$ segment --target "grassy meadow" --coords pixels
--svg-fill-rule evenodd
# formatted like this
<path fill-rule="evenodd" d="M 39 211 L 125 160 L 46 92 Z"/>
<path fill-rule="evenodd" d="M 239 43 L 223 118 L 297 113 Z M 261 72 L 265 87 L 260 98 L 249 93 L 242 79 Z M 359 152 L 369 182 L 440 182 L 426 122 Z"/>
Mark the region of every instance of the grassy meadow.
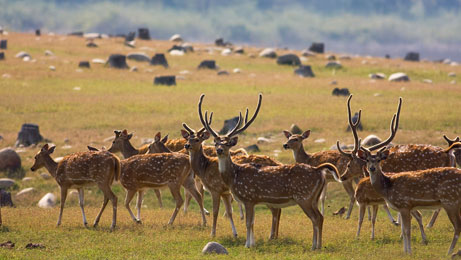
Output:
<path fill-rule="evenodd" d="M 159 131 L 173 138 L 179 138 L 182 121 L 197 129 L 201 126 L 197 114 L 197 102 L 201 93 L 206 93 L 203 108 L 214 112 L 213 127 L 220 129 L 224 120 L 237 115 L 247 107 L 253 112 L 256 105 L 258 93 L 263 93 L 262 108 L 256 121 L 239 139 L 239 147 L 246 147 L 262 136 L 270 139 L 270 143 L 259 145 L 262 154 L 273 156 L 285 163 L 293 163 L 292 153 L 281 148 L 285 138 L 281 132 L 294 123 L 304 129 L 312 129 L 311 136 L 304 143 L 309 153 L 328 149 L 339 139 L 343 143 L 352 143 L 353 137 L 345 131 L 347 124 L 346 98 L 331 96 L 333 87 L 348 88 L 353 93 L 352 110 L 362 109 L 363 138 L 372 133 L 384 138 L 389 135 L 389 124 L 398 102 L 398 97 L 403 97 L 400 127 L 394 143 L 426 143 L 446 147 L 442 134 L 452 138 L 461 134 L 459 111 L 461 96 L 461 83 L 450 84 L 461 76 L 461 67 L 425 61 L 408 63 L 400 59 L 351 56 L 351 60 L 341 60 L 344 69 L 334 70 L 324 68 L 327 60 L 324 54 L 308 58 L 302 62 L 312 66 L 316 78 L 300 78 L 294 75 L 292 66 L 278 66 L 274 59 L 257 57 L 261 48 L 245 46 L 245 54 L 223 56 L 218 48 L 211 53 L 206 50 L 215 46 L 193 42 L 196 51 L 182 56 L 166 55 L 170 69 L 128 60 L 128 65 L 138 67 L 138 72 L 106 68 L 101 64 L 91 63 L 91 69 L 78 69 L 78 62 L 98 58 L 106 59 L 113 53 L 145 52 L 149 56 L 167 51 L 174 43 L 161 41 L 137 41 L 135 50 L 125 46 L 121 38 L 97 39 L 98 48 L 88 48 L 84 38 L 60 35 L 44 35 L 38 38 L 31 34 L 11 33 L 1 38 L 8 39 L 8 49 L 4 50 L 6 58 L 0 61 L 0 129 L 0 148 L 13 146 L 22 123 L 38 123 L 42 135 L 56 145 L 55 157 L 85 150 L 87 145 L 108 147 L 114 130 L 125 129 L 134 133 L 133 144 L 138 147 L 144 138 L 151 138 Z M 55 227 L 59 209 L 40 209 L 35 205 L 44 194 L 52 192 L 59 197 L 59 187 L 53 179 L 45 180 L 38 175 L 46 170 L 29 171 L 39 147 L 18 148 L 27 177 L 35 178 L 28 182 L 18 181 L 12 192 L 16 208 L 2 208 L 3 226 L 0 230 L 0 243 L 10 240 L 16 243 L 15 249 L 0 249 L 0 259 L 79 259 L 86 258 L 107 259 L 144 258 L 162 259 L 204 259 L 200 251 L 208 241 L 217 241 L 228 249 L 230 255 L 219 258 L 293 259 L 443 259 L 452 237 L 452 228 L 445 213 L 441 214 L 434 227 L 427 230 L 429 244 L 423 246 L 417 226 L 413 222 L 413 256 L 405 256 L 399 234 L 401 228 L 391 225 L 383 211 L 379 211 L 375 241 L 369 240 L 371 225 L 369 221 L 364 222 L 360 239 L 355 238 L 358 210 L 354 209 L 350 221 L 331 214 L 347 203 L 348 198 L 338 183 L 330 184 L 326 203 L 323 246 L 321 251 L 311 252 L 312 224 L 298 207 L 283 209 L 279 240 L 268 241 L 271 219 L 270 211 L 262 206 L 258 206 L 255 223 L 256 248 L 244 248 L 246 233 L 244 222 L 239 220 L 236 204 L 234 212 L 239 238 L 233 239 L 228 219 L 219 216 L 216 239 L 209 237 L 212 218 L 208 218 L 208 227 L 201 227 L 198 206 L 193 201 L 188 215 L 180 213 L 173 226 L 166 226 L 175 204 L 167 189 L 163 191 L 165 207 L 160 210 L 153 192 L 146 192 L 142 213 L 143 225 L 133 223 L 123 205 L 125 190 L 117 183 L 113 188 L 119 199 L 117 230 L 109 233 L 111 207 L 107 208 L 97 229 L 83 227 L 77 196 L 69 194 L 61 228 Z M 102 202 L 102 193 L 96 188 L 88 188 L 84 194 L 88 221 L 92 222 Z M 406 72 L 411 82 L 399 83 L 369 79 L 368 73 L 382 73 Z M 216 71 L 197 70 L 198 63 L 206 59 L 214 59 L 220 68 L 231 72 L 226 76 L 218 76 Z M 153 78 L 158 75 L 181 75 L 174 87 L 153 86 Z M 28 51 L 33 61 L 26 62 L 13 56 L 20 51 Z M 35 187 L 31 195 L 19 198 L 14 196 L 20 189 Z M 46 249 L 27 250 L 23 248 L 29 242 L 45 244 Z M 206 194 L 205 205 L 211 212 L 211 198 Z M 277 54 L 292 53 L 301 54 L 297 51 L 277 50 Z M 424 222 L 428 223 L 431 212 L 424 211 Z M 55 56 L 45 56 L 46 49 L 52 51 Z M 447 76 L 451 71 L 456 73 L 458 78 Z M 433 84 L 423 83 L 423 79 L 431 79 Z M 242 73 L 233 73 L 233 68 L 239 68 Z M 56 66 L 55 72 L 48 66 Z M 323 138 L 325 142 L 313 142 Z"/>

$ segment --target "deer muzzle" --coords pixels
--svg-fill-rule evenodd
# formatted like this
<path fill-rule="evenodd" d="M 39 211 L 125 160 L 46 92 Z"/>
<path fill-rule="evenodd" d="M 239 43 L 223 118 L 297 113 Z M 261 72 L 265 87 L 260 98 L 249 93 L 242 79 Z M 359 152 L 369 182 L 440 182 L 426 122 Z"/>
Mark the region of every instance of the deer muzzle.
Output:
<path fill-rule="evenodd" d="M 185 149 L 189 149 L 190 148 L 190 144 L 186 143 L 184 146 Z"/>
<path fill-rule="evenodd" d="M 284 145 L 283 143 L 283 148 L 287 150 L 288 148 L 289 150 L 289 147 L 287 143 L 285 143 Z"/>
<path fill-rule="evenodd" d="M 216 152 L 218 155 L 222 155 L 224 151 L 222 148 L 216 148 Z"/>

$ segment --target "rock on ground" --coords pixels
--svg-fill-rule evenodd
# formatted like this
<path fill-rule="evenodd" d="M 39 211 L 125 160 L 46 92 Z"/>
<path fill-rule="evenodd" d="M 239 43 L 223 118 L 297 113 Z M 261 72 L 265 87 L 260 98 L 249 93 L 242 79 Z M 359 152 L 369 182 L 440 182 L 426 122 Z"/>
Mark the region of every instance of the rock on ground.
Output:
<path fill-rule="evenodd" d="M 10 148 L 5 148 L 0 150 L 0 171 L 8 170 L 12 170 L 13 171 L 19 169 L 21 166 L 21 159 L 17 153 L 16 152 L 16 151 Z"/>
<path fill-rule="evenodd" d="M 394 82 L 406 82 L 410 81 L 410 79 L 405 73 L 399 72 L 390 75 L 388 80 Z"/>
<path fill-rule="evenodd" d="M 228 252 L 226 248 L 220 244 L 216 242 L 210 242 L 206 244 L 202 251 L 203 254 L 209 254 L 213 253 L 220 254 L 228 254 Z"/>
<path fill-rule="evenodd" d="M 41 208 L 51 208 L 55 206 L 56 204 L 56 197 L 55 195 L 51 193 L 47 193 L 46 195 L 41 198 L 37 205 Z"/>

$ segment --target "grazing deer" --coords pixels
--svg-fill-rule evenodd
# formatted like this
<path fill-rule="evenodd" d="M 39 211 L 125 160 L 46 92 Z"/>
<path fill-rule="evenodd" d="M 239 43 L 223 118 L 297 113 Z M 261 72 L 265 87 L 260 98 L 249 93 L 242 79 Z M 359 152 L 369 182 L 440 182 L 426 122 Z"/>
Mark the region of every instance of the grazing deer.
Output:
<path fill-rule="evenodd" d="M 374 156 L 367 148 L 361 147 L 357 154 L 359 158 L 366 161 L 366 166 L 367 170 L 370 174 L 370 180 L 373 187 L 385 200 L 388 205 L 400 213 L 402 220 L 402 227 L 404 242 L 404 251 L 411 255 L 411 211 L 418 208 L 444 208 L 454 228 L 454 236 L 448 251 L 448 254 L 452 253 L 461 232 L 461 170 L 453 167 L 443 167 L 424 170 L 401 172 L 397 174 L 387 175 L 382 169 L 380 163 L 388 158 L 390 151 L 385 147 L 381 148 Z"/>
<path fill-rule="evenodd" d="M 61 191 L 61 206 L 57 226 L 61 224 L 62 216 L 68 189 L 75 188 L 79 191 L 79 199 L 83 220 L 83 224 L 87 227 L 87 222 L 84 210 L 84 196 L 83 187 L 89 185 L 96 185 L 100 188 L 104 195 L 104 201 L 101 209 L 94 222 L 95 228 L 98 224 L 101 216 L 109 200 L 112 200 L 113 210 L 113 216 L 111 230 L 114 230 L 116 225 L 117 199 L 110 187 L 114 181 L 119 179 L 121 168 L 119 159 L 114 155 L 106 151 L 101 151 L 97 152 L 91 151 L 72 154 L 65 157 L 58 163 L 53 160 L 50 155 L 54 152 L 56 146 L 50 147 L 46 143 L 35 156 L 35 161 L 31 169 L 33 172 L 45 166 L 48 171 L 55 179 L 60 187 Z"/>
<path fill-rule="evenodd" d="M 337 169 L 341 172 L 343 172 L 347 164 L 348 160 L 342 156 L 338 151 L 331 150 L 327 151 L 323 151 L 312 154 L 307 154 L 303 146 L 303 140 L 307 139 L 310 134 L 310 130 L 305 131 L 303 134 L 292 134 L 291 132 L 284 130 L 283 132 L 288 141 L 283 145 L 284 149 L 292 149 L 295 160 L 298 163 L 303 163 L 315 166 L 325 163 L 330 163 L 336 166 Z M 345 218 L 349 220 L 355 200 L 354 194 L 354 190 L 352 184 L 352 179 L 345 181 L 341 182 L 350 199 L 348 210 Z M 320 198 L 321 202 L 321 213 L 324 214 L 324 206 L 326 195 L 327 186 L 326 184 Z M 340 182 L 339 179 L 335 179 L 335 175 L 327 174 L 326 179 L 327 183 L 336 181 Z M 358 167 L 357 171 L 361 171 Z"/>
<path fill-rule="evenodd" d="M 219 171 L 218 161 L 217 157 L 208 156 L 204 151 L 205 146 L 202 143 L 210 137 L 210 133 L 206 131 L 204 127 L 197 131 L 194 130 L 186 124 L 182 123 L 185 130 L 181 130 L 182 135 L 186 141 L 185 148 L 189 153 L 191 166 L 194 172 L 199 178 L 206 188 L 212 195 L 213 211 L 213 220 L 211 236 L 215 237 L 216 233 L 217 220 L 220 204 L 220 199 L 221 197 L 225 205 L 226 213 L 229 219 L 234 237 L 238 236 L 236 231 L 232 216 L 232 196 L 228 186 L 223 180 Z M 248 155 L 232 155 L 232 151 L 230 154 L 237 163 L 254 163 L 261 166 L 280 165 L 280 163 L 266 156 Z M 270 233 L 274 236 L 278 233 L 274 230 Z M 212 116 L 210 114 L 210 125 Z M 273 229 L 277 227 L 274 225 Z"/>
<path fill-rule="evenodd" d="M 209 133 L 214 136 L 215 147 L 218 155 L 218 168 L 223 180 L 229 187 L 236 200 L 244 204 L 246 213 L 246 220 L 247 234 L 246 247 L 254 246 L 255 242 L 254 237 L 254 208 L 256 204 L 264 204 L 273 209 L 273 225 L 278 226 L 278 222 L 280 218 L 281 208 L 293 205 L 299 205 L 307 216 L 311 219 L 313 226 L 313 240 L 312 249 L 320 249 L 322 239 L 323 217 L 318 208 L 318 200 L 325 184 L 325 171 L 337 171 L 334 165 L 328 163 L 320 165 L 316 167 L 304 164 L 273 166 L 258 168 L 250 164 L 235 164 L 229 153 L 229 149 L 237 144 L 238 139 L 238 135 L 248 128 L 255 119 L 260 109 L 262 98 L 260 93 L 258 104 L 254 115 L 248 121 L 248 108 L 246 113 L 244 123 L 242 127 L 239 126 L 243 119 L 240 113 L 238 124 L 228 134 L 219 136 L 208 124 L 207 113 L 206 111 L 204 120 L 201 108 L 204 96 L 203 93 L 198 104 L 199 112 L 199 116 L 202 124 Z"/>

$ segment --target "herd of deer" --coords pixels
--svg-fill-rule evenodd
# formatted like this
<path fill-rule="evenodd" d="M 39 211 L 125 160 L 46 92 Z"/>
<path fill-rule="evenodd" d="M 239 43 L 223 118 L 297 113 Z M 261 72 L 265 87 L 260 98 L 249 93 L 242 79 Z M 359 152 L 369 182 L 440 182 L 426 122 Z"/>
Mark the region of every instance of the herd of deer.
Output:
<path fill-rule="evenodd" d="M 300 135 L 284 131 L 287 141 L 282 147 L 292 150 L 297 164 L 283 164 L 267 156 L 259 155 L 248 155 L 243 149 L 229 150 L 238 143 L 238 135 L 247 129 L 255 121 L 261 106 L 262 97 L 260 93 L 257 107 L 252 117 L 248 120 L 248 108 L 244 118 L 240 112 L 238 124 L 228 134 L 220 135 L 211 128 L 212 114 L 202 110 L 203 94 L 200 98 L 198 108 L 199 118 L 203 127 L 196 131 L 183 122 L 182 140 L 169 140 L 158 133 L 150 145 L 137 149 L 130 144 L 131 135 L 125 130 L 115 132 L 115 138 L 109 150 L 98 150 L 89 146 L 90 151 L 71 154 L 58 163 L 50 157 L 55 148 L 45 144 L 36 155 L 32 171 L 45 167 L 61 187 L 61 207 L 57 225 L 60 225 L 68 189 L 75 188 L 79 191 L 79 199 L 84 225 L 87 225 L 83 204 L 84 197 L 83 186 L 97 184 L 104 194 L 104 203 L 94 222 L 95 227 L 110 199 L 113 206 L 113 217 L 111 229 L 115 229 L 116 221 L 117 199 L 110 187 L 114 181 L 119 181 L 126 190 L 125 206 L 134 221 L 141 224 L 140 213 L 144 190 L 154 188 L 161 207 L 162 205 L 159 189 L 168 187 L 177 205 L 168 223 L 172 224 L 183 203 L 185 212 L 192 196 L 200 207 L 203 225 L 207 222 L 205 215 L 209 214 L 203 206 L 204 188 L 211 193 L 213 208 L 212 236 L 216 236 L 216 226 L 220 203 L 222 198 L 234 237 L 237 233 L 232 216 L 232 200 L 239 202 L 242 220 L 244 205 L 247 231 L 246 248 L 255 245 L 253 226 L 255 215 L 255 204 L 265 204 L 272 213 L 271 239 L 277 238 L 282 207 L 298 205 L 313 223 L 313 236 L 312 249 L 320 249 L 322 245 L 322 236 L 324 205 L 327 183 L 334 181 L 340 182 L 350 197 L 350 204 L 345 218 L 349 218 L 355 201 L 359 204 L 360 213 L 357 236 L 359 235 L 366 208 L 372 206 L 372 238 L 374 238 L 374 228 L 378 206 L 383 205 L 393 223 L 397 224 L 389 211 L 388 206 L 398 211 L 401 224 L 405 253 L 411 253 L 410 221 L 412 215 L 418 222 L 424 242 L 427 242 L 419 209 L 436 209 L 428 227 L 432 226 L 441 208 L 445 210 L 454 228 L 454 234 L 448 253 L 453 251 L 461 231 L 461 170 L 456 168 L 456 163 L 461 164 L 461 144 L 459 137 L 451 140 L 444 136 L 450 147 L 446 149 L 430 145 L 390 145 L 398 129 L 402 99 L 399 100 L 397 112 L 392 119 L 389 139 L 367 148 L 362 146 L 356 129 L 360 122 L 361 110 L 356 123 L 352 120 L 350 103 L 352 94 L 347 101 L 349 123 L 354 137 L 354 150 L 343 152 L 338 140 L 336 149 L 307 155 L 303 146 L 303 140 L 309 137 L 310 130 Z M 130 210 L 130 203 L 137 192 L 137 216 Z M 214 139 L 215 147 L 202 145 L 211 135 Z M 185 204 L 180 192 L 181 185 L 187 190 Z M 352 183 L 356 178 L 361 178 L 354 191 Z M 119 160 L 115 152 L 121 152 L 126 159 Z M 320 199 L 321 211 L 317 208 Z"/>

